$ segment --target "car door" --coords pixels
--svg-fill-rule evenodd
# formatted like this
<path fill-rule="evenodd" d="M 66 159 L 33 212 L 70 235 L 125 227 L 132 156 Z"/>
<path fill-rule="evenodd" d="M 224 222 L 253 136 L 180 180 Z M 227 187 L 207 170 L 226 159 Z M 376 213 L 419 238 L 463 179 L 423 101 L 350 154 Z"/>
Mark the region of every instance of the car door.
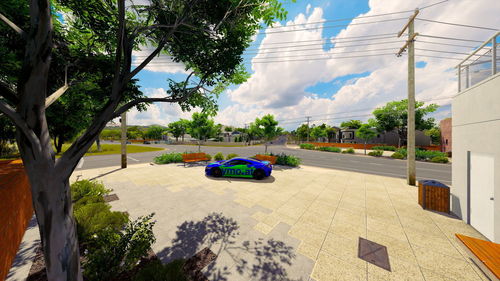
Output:
<path fill-rule="evenodd" d="M 224 164 L 223 168 L 223 172 L 225 176 L 234 177 L 248 177 L 248 168 L 249 170 L 248 164 L 251 164 L 246 161 L 242 160 L 232 160 Z"/>

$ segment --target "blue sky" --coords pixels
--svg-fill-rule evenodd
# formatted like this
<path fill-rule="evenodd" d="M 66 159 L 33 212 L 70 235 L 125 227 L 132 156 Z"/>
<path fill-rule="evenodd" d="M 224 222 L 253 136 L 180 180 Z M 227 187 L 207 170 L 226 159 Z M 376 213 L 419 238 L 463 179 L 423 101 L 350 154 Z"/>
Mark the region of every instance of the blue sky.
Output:
<path fill-rule="evenodd" d="M 278 120 L 284 120 L 283 126 L 288 129 L 296 128 L 308 115 L 317 116 L 314 122 L 335 125 L 346 119 L 368 120 L 371 110 L 389 101 L 403 99 L 406 95 L 406 57 L 397 58 L 391 54 L 397 52 L 403 41 L 397 37 L 380 40 L 380 45 L 341 48 L 341 45 L 316 45 L 312 51 L 293 52 L 293 44 L 269 45 L 278 42 L 289 42 L 338 38 L 359 37 L 376 34 L 396 33 L 404 24 L 410 13 L 321 24 L 310 24 L 328 20 L 335 20 L 360 16 L 412 10 L 436 2 L 429 0 L 403 1 L 394 0 L 324 0 L 320 1 L 300 1 L 284 4 L 288 12 L 287 20 L 280 22 L 281 26 L 296 25 L 279 29 L 261 30 L 249 48 L 259 55 L 243 55 L 246 59 L 245 65 L 252 78 L 240 85 L 232 85 L 218 98 L 219 112 L 215 118 L 217 122 L 227 125 L 242 126 L 265 114 L 274 114 Z M 456 78 L 452 67 L 460 57 L 455 55 L 453 59 L 436 59 L 423 56 L 431 53 L 417 53 L 416 73 L 417 83 L 417 100 L 429 101 L 443 106 L 433 115 L 438 120 L 450 116 L 450 97 L 456 93 Z M 480 14 L 484 25 L 497 26 L 498 22 L 495 11 L 466 0 L 454 0 L 420 12 L 423 18 L 436 18 L 473 25 Z M 160 96 L 165 93 L 168 79 L 180 80 L 185 77 L 181 66 L 153 67 L 142 71 L 137 77 L 142 90 L 148 95 Z M 146 125 L 155 123 L 165 125 L 180 118 L 188 118 L 192 114 L 182 112 L 174 105 L 152 105 L 146 113 L 131 112 L 131 123 Z M 423 24 L 416 22 L 416 31 L 436 35 L 446 34 L 483 40 L 490 36 L 487 32 L 457 29 L 449 26 Z M 256 63 L 268 56 L 284 60 L 291 55 L 304 55 L 313 56 L 316 51 L 319 57 L 336 57 L 368 54 L 372 57 L 269 63 Z M 330 28 L 335 25 L 383 20 L 396 20 L 389 22 Z M 269 31 L 303 28 L 316 27 L 311 30 L 274 34 Z M 269 55 L 269 46 L 284 46 L 279 52 Z M 389 54 L 378 56 L 380 48 L 388 49 Z M 494 0 L 485 0 L 493 5 Z M 455 51 L 450 46 L 447 51 Z"/>

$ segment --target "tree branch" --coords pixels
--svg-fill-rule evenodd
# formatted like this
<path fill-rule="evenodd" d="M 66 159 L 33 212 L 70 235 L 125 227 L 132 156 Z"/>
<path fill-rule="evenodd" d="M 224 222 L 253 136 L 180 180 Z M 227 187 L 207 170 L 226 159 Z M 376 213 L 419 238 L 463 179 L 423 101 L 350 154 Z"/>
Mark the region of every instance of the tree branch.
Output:
<path fill-rule="evenodd" d="M 6 17 L 2 14 L 0 12 L 0 20 L 1 20 L 5 23 L 21 36 L 24 38 L 25 36 L 25 32 L 15 24 L 12 22 Z"/>
<path fill-rule="evenodd" d="M 45 108 L 47 108 L 52 104 L 69 89 L 69 85 L 67 84 L 65 84 L 57 90 L 52 94 L 46 98 L 45 103 Z"/>
<path fill-rule="evenodd" d="M 17 96 L 15 91 L 4 81 L 0 80 L 0 96 L 4 97 L 7 101 L 13 105 L 17 104 L 19 100 Z"/>
<path fill-rule="evenodd" d="M 31 143 L 35 152 L 38 154 L 42 153 L 41 152 L 41 147 L 39 139 L 37 137 L 33 131 L 28 127 L 26 123 L 22 118 L 12 107 L 5 103 L 1 101 L 0 102 L 0 112 L 4 113 L 21 131 Z"/>
<path fill-rule="evenodd" d="M 186 101 L 191 95 L 202 87 L 201 85 L 203 80 L 202 79 L 198 85 L 192 88 L 190 88 L 188 93 L 180 97 L 176 98 L 169 97 L 159 98 L 144 98 L 136 99 L 124 105 L 114 112 L 113 115 L 112 119 L 113 119 L 119 116 L 123 113 L 127 111 L 131 108 L 141 103 L 150 102 L 161 102 L 178 103 Z"/>

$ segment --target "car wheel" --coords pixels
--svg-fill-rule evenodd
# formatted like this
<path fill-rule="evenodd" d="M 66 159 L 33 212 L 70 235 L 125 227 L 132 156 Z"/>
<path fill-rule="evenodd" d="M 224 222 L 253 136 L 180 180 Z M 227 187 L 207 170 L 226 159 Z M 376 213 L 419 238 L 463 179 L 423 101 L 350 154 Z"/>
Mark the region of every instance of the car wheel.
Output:
<path fill-rule="evenodd" d="M 254 170 L 253 176 L 255 179 L 260 180 L 264 178 L 265 176 L 265 174 L 263 170 L 259 169 L 258 168 L 255 172 Z"/>
<path fill-rule="evenodd" d="M 221 177 L 222 175 L 222 170 L 219 168 L 213 168 L 212 171 L 212 175 L 215 177 Z"/>

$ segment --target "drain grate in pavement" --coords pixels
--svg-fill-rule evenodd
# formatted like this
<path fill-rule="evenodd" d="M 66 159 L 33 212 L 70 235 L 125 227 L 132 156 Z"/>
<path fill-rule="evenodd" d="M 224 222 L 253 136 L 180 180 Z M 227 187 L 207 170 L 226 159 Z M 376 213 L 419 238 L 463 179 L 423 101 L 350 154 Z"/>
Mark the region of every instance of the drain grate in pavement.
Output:
<path fill-rule="evenodd" d="M 366 239 L 359 237 L 358 252 L 358 257 L 366 261 L 389 271 L 391 271 L 388 254 L 387 247 Z"/>
<path fill-rule="evenodd" d="M 104 201 L 106 202 L 110 202 L 114 201 L 119 200 L 118 196 L 115 194 L 111 194 L 109 195 L 104 195 L 103 198 L 104 196 Z"/>

